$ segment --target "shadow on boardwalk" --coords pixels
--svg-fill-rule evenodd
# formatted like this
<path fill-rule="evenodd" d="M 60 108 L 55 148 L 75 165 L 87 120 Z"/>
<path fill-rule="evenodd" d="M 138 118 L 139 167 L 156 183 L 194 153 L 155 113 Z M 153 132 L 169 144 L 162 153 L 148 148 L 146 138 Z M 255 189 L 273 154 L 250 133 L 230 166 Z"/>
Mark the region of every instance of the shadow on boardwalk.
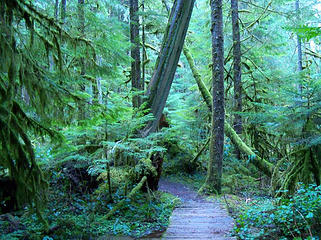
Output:
<path fill-rule="evenodd" d="M 227 211 L 219 201 L 209 201 L 200 196 L 193 190 L 184 184 L 172 182 L 165 179 L 161 179 L 159 187 L 159 190 L 173 194 L 182 200 L 182 204 L 177 208 L 174 211 L 170 219 L 170 224 L 165 233 L 161 236 L 153 236 L 145 239 L 202 239 L 231 240 L 235 238 L 229 236 L 234 224 L 233 219 L 229 216 Z"/>

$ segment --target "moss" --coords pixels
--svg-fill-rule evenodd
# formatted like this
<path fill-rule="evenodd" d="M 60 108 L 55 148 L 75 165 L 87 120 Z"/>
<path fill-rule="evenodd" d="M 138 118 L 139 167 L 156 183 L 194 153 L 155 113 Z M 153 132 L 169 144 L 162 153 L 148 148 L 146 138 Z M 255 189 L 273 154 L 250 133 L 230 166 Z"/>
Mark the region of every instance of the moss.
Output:
<path fill-rule="evenodd" d="M 147 179 L 147 178 L 145 175 L 141 180 L 137 185 L 137 186 L 133 188 L 131 192 L 122 200 L 115 206 L 111 209 L 105 217 L 106 220 L 110 218 L 112 215 L 124 205 L 127 199 L 131 199 L 143 186 Z"/>
<path fill-rule="evenodd" d="M 241 151 L 247 155 L 250 156 L 251 162 L 254 165 L 265 174 L 271 178 L 274 168 L 272 164 L 266 160 L 261 158 L 255 154 L 253 150 L 248 146 L 245 143 L 238 135 L 227 121 L 225 119 L 225 132 L 226 136 L 230 138 L 233 144 Z M 190 67 L 193 73 L 193 75 L 196 81 L 202 96 L 208 107 L 211 112 L 212 110 L 212 97 L 210 93 L 203 82 L 200 76 L 201 76 L 196 68 L 192 57 L 186 46 L 184 48 L 184 53 L 188 61 Z"/>

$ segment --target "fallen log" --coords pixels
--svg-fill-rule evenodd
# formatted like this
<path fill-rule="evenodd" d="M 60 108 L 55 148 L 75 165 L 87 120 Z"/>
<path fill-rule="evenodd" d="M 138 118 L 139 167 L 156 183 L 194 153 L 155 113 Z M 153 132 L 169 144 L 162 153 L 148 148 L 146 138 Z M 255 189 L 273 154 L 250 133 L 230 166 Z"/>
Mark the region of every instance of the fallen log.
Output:
<path fill-rule="evenodd" d="M 127 199 L 131 199 L 143 186 L 147 179 L 147 178 L 145 175 L 140 181 L 132 190 L 128 195 L 114 206 L 107 214 L 103 219 L 106 220 L 110 218 L 113 214 L 123 206 Z"/>
<path fill-rule="evenodd" d="M 255 154 L 255 153 L 239 136 L 227 121 L 225 120 L 224 129 L 226 136 L 229 137 L 232 142 L 238 149 L 244 153 L 249 156 L 250 162 L 267 176 L 271 177 L 273 172 L 274 168 L 273 164 Z M 206 104 L 210 111 L 212 111 L 212 96 L 204 83 L 201 78 L 201 76 L 197 68 L 196 68 L 194 60 L 188 48 L 184 45 L 183 51 L 185 56 L 192 71 L 194 79 L 195 79 L 198 86 L 200 92 Z"/>

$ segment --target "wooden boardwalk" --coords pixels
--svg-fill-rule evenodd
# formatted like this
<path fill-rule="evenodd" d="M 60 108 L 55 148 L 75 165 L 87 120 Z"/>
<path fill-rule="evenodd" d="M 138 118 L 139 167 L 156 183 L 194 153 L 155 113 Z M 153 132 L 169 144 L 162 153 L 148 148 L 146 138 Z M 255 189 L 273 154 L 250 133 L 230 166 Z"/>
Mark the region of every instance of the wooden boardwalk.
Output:
<path fill-rule="evenodd" d="M 161 180 L 159 190 L 168 192 L 179 197 L 182 201 L 182 205 L 175 209 L 170 219 L 170 224 L 167 230 L 163 235 L 161 239 L 197 239 L 201 240 L 205 239 L 228 240 L 236 239 L 229 236 L 234 224 L 233 219 L 228 215 L 227 211 L 219 201 L 211 202 L 206 200 L 200 196 L 194 191 L 182 184 L 170 182 L 166 180 Z"/>

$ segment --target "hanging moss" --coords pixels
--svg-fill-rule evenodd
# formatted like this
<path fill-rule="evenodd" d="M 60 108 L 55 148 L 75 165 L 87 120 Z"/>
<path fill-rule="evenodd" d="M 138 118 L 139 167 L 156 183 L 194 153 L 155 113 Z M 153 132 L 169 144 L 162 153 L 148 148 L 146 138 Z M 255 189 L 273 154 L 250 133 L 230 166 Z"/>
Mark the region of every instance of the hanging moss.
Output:
<path fill-rule="evenodd" d="M 46 229 L 48 229 L 48 225 L 46 221 L 42 216 L 42 210 L 45 205 L 46 199 L 46 191 L 48 184 L 40 168 L 36 162 L 32 144 L 30 138 L 31 134 L 40 136 L 49 135 L 51 139 L 60 141 L 61 139 L 59 134 L 42 124 L 39 119 L 47 118 L 48 106 L 54 101 L 61 101 L 59 94 L 63 90 L 53 82 L 48 79 L 48 67 L 34 56 L 32 50 L 35 46 L 35 38 L 44 44 L 44 49 L 41 49 L 49 55 L 49 51 L 52 51 L 53 57 L 57 59 L 59 64 L 59 72 L 62 72 L 62 64 L 61 39 L 68 39 L 72 42 L 82 42 L 87 46 L 92 46 L 88 40 L 80 38 L 73 38 L 56 23 L 55 20 L 38 11 L 29 1 L 21 0 L 5 0 L 0 3 L 0 95 L 0 165 L 1 169 L 5 169 L 5 177 L 9 177 L 16 187 L 14 188 L 15 201 L 14 208 L 19 208 L 29 203 L 32 209 L 34 209 Z M 19 102 L 19 94 L 15 93 L 21 89 L 25 89 L 30 97 L 30 107 L 34 107 L 36 120 L 27 115 L 25 111 Z M 26 45 L 21 44 L 23 41 L 20 36 L 15 34 L 14 23 L 24 21 L 26 26 L 26 32 L 30 34 L 30 44 Z M 35 30 L 36 27 L 46 33 L 46 35 L 41 34 Z"/>
<path fill-rule="evenodd" d="M 319 169 L 317 166 L 315 171 L 314 168 L 314 162 L 313 153 L 310 148 L 303 148 L 298 150 L 291 155 L 292 164 L 281 174 L 279 176 L 272 179 L 272 183 L 273 189 L 276 193 L 276 196 L 288 196 L 294 193 L 297 182 L 301 182 L 305 184 L 309 184 L 313 182 L 312 176 L 315 176 L 315 173 L 319 171 Z M 279 169 L 280 165 L 281 165 L 283 161 L 280 161 L 281 163 L 276 165 L 275 169 Z"/>
<path fill-rule="evenodd" d="M 266 175 L 272 178 L 272 191 L 282 190 L 276 194 L 279 195 L 283 193 L 289 194 L 293 192 L 298 181 L 301 181 L 307 184 L 312 182 L 312 175 L 315 183 L 320 184 L 321 180 L 321 173 L 320 168 L 315 156 L 318 156 L 312 151 L 313 147 L 304 147 L 303 150 L 297 151 L 292 160 L 294 162 L 285 172 L 280 172 L 280 167 L 285 161 L 285 159 L 279 161 L 277 165 L 275 166 L 271 163 L 257 155 L 240 137 L 226 120 L 225 123 L 225 134 L 239 150 L 249 156 L 249 161 Z M 201 94 L 210 111 L 212 110 L 212 97 L 206 86 L 202 80 L 201 76 L 196 67 L 194 61 L 190 52 L 186 46 L 184 46 L 184 53 L 186 57 Z M 303 129 L 304 134 L 309 134 L 312 130 L 311 120 L 308 119 Z M 200 190 L 205 191 L 207 186 L 203 186 Z"/>

